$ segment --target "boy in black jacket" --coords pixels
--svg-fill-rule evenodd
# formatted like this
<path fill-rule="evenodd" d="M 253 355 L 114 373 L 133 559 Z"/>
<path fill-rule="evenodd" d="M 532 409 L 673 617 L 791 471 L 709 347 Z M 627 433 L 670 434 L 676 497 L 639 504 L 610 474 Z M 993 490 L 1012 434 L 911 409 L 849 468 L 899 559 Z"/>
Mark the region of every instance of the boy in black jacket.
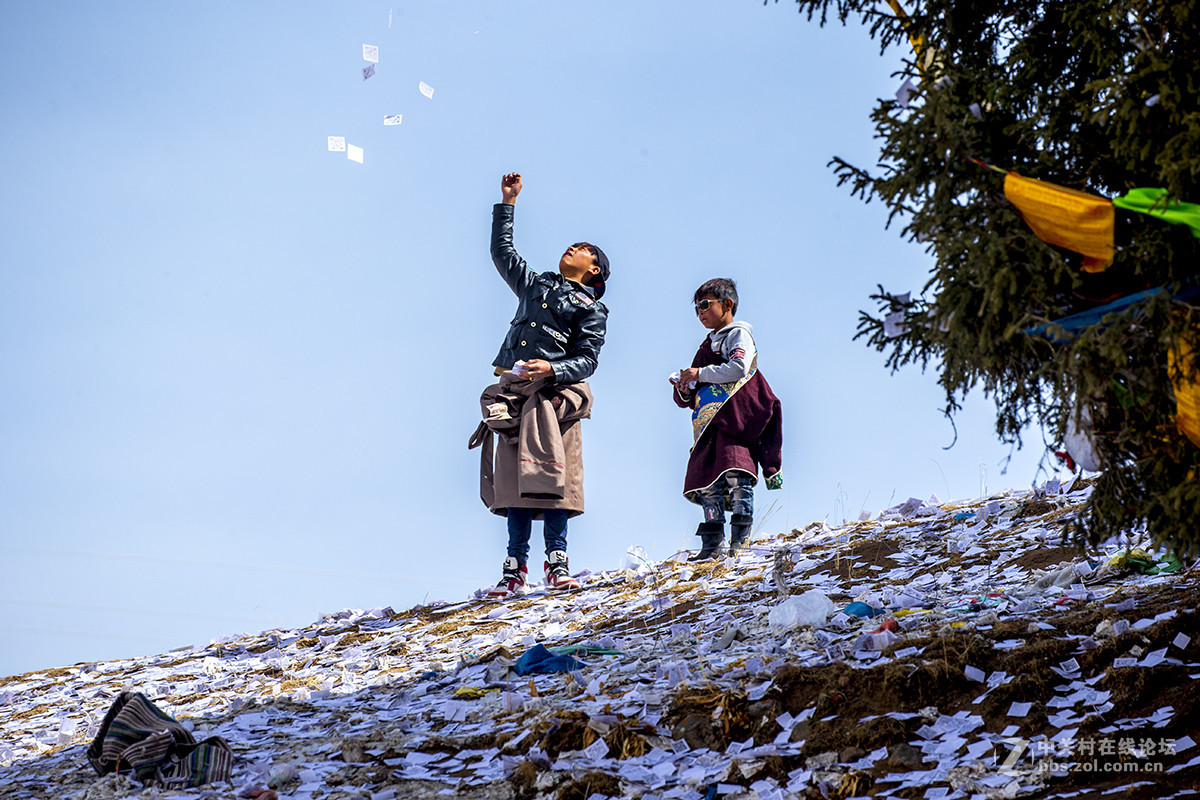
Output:
<path fill-rule="evenodd" d="M 595 371 L 606 333 L 607 309 L 600 301 L 610 272 L 608 259 L 600 248 L 586 242 L 575 243 L 564 250 L 556 272 L 533 273 L 513 247 L 512 234 L 515 201 L 523 186 L 520 173 L 511 173 L 502 177 L 502 202 L 493 207 L 491 254 L 496 268 L 518 299 L 518 307 L 502 346 L 493 364 L 498 375 L 511 370 L 517 378 L 533 381 L 545 379 L 547 393 L 555 387 L 584 381 Z M 509 539 L 503 577 L 488 595 L 500 599 L 522 591 L 527 585 L 527 560 L 532 522 L 539 515 L 543 520 L 546 555 L 545 574 L 548 587 L 558 589 L 579 588 L 578 582 L 571 577 L 566 550 L 567 517 L 582 513 L 581 493 L 577 502 L 515 499 L 517 504 L 493 511 L 506 515 Z M 581 469 L 581 464 L 567 464 L 568 469 Z"/>

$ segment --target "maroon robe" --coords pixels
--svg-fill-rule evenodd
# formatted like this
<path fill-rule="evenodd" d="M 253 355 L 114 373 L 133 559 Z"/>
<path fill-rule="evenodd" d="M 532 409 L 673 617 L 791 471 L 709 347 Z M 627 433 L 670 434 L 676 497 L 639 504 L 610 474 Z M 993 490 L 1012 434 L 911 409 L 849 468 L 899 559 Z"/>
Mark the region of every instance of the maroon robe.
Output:
<path fill-rule="evenodd" d="M 741 470 L 757 478 L 760 465 L 765 479 L 780 472 L 782 464 L 782 406 L 760 371 L 756 370 L 752 377 L 724 402 L 692 447 L 684 483 L 684 496 L 714 484 L 728 470 Z M 710 341 L 706 336 L 690 366 L 697 368 L 725 363 L 725 359 L 711 349 Z M 694 408 L 696 393 L 683 398 L 677 384 L 673 389 L 673 398 L 679 407 Z"/>

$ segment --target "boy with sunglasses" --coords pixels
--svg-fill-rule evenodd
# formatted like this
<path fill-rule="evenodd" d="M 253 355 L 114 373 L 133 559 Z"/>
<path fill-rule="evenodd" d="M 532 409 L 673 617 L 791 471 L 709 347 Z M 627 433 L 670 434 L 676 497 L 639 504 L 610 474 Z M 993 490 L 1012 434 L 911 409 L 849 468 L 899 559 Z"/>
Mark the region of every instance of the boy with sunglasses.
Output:
<path fill-rule="evenodd" d="M 730 278 L 716 278 L 703 283 L 694 293 L 695 310 L 700 323 L 711 332 L 701 344 L 690 368 L 671 376 L 674 401 L 681 407 L 693 409 L 693 444 L 685 478 L 684 497 L 702 507 L 704 518 L 696 533 L 701 539 L 701 549 L 688 560 L 704 560 L 720 555 L 724 538 L 725 510 L 731 511 L 730 555 L 736 555 L 747 543 L 753 520 L 753 492 L 760 465 L 769 490 L 782 488 L 782 406 L 758 368 L 756 347 L 751 324 L 733 319 L 739 303 L 736 285 Z"/>
<path fill-rule="evenodd" d="M 501 382 L 487 388 L 482 399 L 486 419 L 471 444 L 486 444 L 482 460 L 483 499 L 493 513 L 507 517 L 508 547 L 501 580 L 487 595 L 499 600 L 524 591 L 527 586 L 529 541 L 533 519 L 542 518 L 546 557 L 544 565 L 546 584 L 551 589 L 579 589 L 579 583 L 570 574 L 566 544 L 567 518 L 583 513 L 582 460 L 579 420 L 590 415 L 591 397 L 585 380 L 594 373 L 606 333 L 607 309 L 600 301 L 610 274 L 608 258 L 599 247 L 583 241 L 566 248 L 555 271 L 534 273 L 513 247 L 514 205 L 523 185 L 519 172 L 502 176 L 502 201 L 493 208 L 491 255 L 498 271 L 518 299 L 517 310 L 493 367 Z M 501 433 L 492 462 L 490 430 L 486 442 L 479 442 L 485 426 Z"/>

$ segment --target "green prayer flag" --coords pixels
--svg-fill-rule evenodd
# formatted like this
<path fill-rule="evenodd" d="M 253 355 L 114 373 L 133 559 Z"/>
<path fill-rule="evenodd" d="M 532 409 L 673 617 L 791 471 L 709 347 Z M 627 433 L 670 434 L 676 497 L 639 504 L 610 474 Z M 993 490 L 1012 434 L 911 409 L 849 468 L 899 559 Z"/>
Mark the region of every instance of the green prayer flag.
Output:
<path fill-rule="evenodd" d="M 1113 199 L 1113 205 L 1127 210 L 1142 213 L 1157 217 L 1168 223 L 1186 225 L 1194 237 L 1200 238 L 1200 204 L 1183 202 L 1167 198 L 1165 188 L 1136 188 L 1121 197 Z"/>

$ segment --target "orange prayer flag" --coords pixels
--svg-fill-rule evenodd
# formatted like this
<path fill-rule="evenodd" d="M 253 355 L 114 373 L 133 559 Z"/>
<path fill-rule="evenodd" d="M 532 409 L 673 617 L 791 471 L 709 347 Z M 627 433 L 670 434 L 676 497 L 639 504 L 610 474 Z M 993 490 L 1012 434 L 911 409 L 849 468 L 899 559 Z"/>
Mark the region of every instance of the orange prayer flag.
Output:
<path fill-rule="evenodd" d="M 1114 250 L 1114 208 L 1111 200 L 1042 181 L 1026 178 L 1010 172 L 1006 174 L 1004 188 L 1006 197 L 1020 212 L 1025 221 L 1038 237 L 1050 244 L 1074 251 L 1085 256 L 1082 268 L 1087 272 L 1102 272 L 1112 261 Z"/>

